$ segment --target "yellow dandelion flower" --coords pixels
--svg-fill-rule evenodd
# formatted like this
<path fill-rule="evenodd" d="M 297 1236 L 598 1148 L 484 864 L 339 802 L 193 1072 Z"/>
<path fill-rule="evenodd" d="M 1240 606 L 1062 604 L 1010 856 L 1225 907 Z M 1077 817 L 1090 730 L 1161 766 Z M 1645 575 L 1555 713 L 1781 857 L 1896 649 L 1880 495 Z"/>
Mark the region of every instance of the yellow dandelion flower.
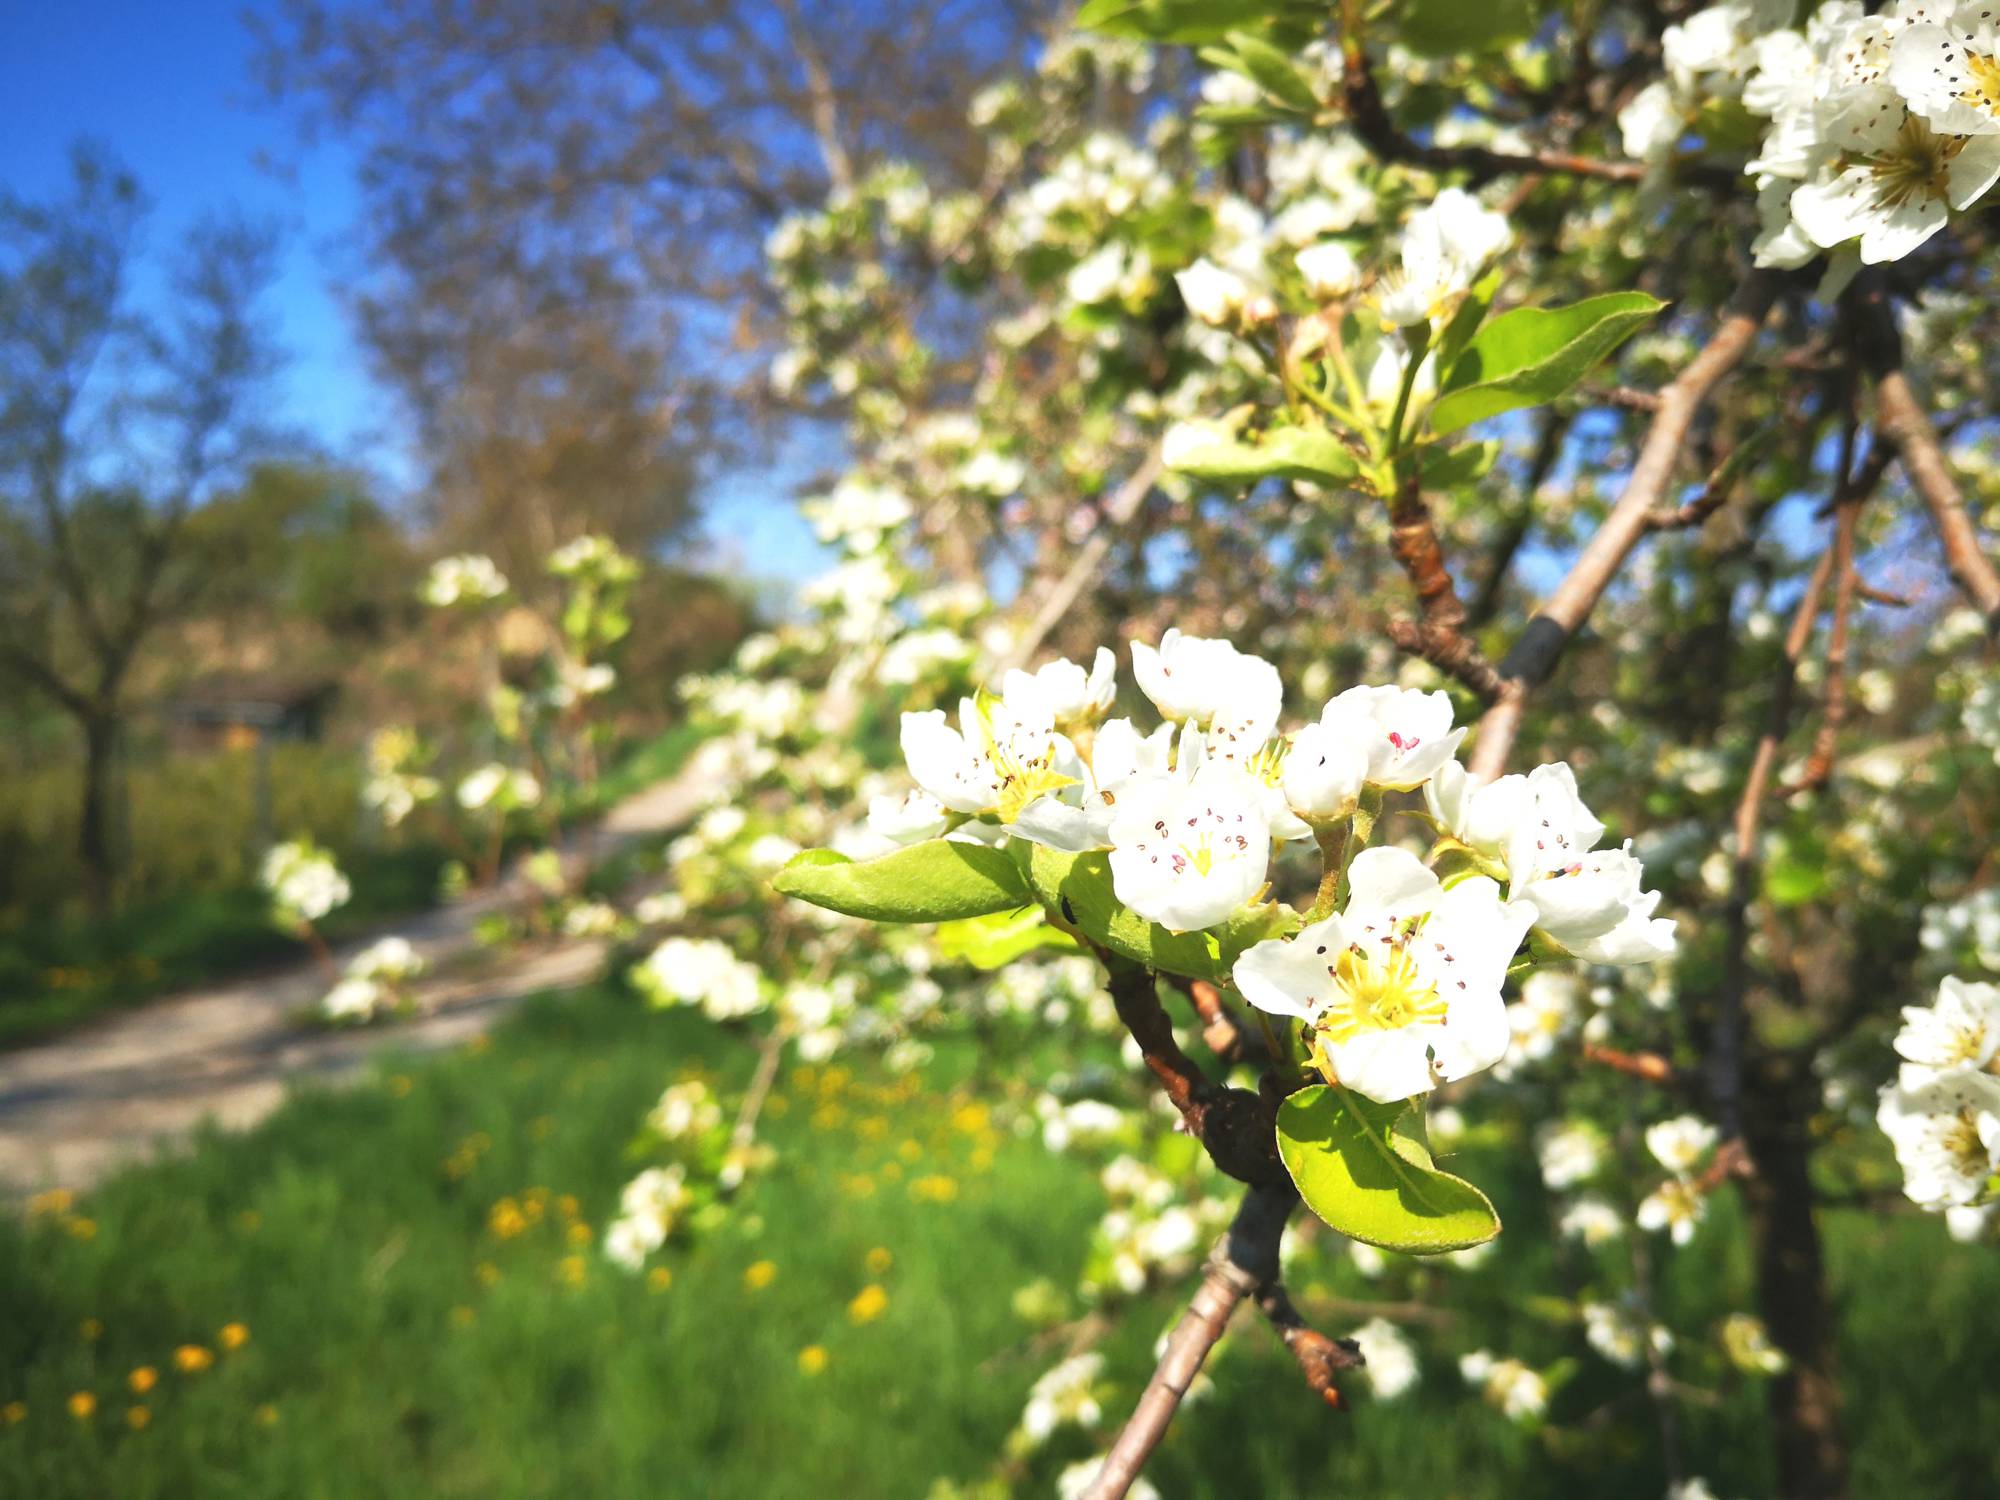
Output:
<path fill-rule="evenodd" d="M 913 1163 L 920 1159 L 923 1154 L 923 1149 L 920 1143 L 913 1139 L 907 1139 L 898 1146 L 898 1154 L 905 1163 Z"/>
<path fill-rule="evenodd" d="M 857 1324 L 870 1323 L 882 1315 L 888 1304 L 888 1296 L 880 1284 L 869 1284 L 848 1303 L 848 1315 Z"/>
<path fill-rule="evenodd" d="M 221 1328 L 218 1332 L 218 1342 L 223 1351 L 234 1351 L 239 1349 L 249 1341 L 250 1333 L 246 1325 L 239 1321 L 232 1321 Z"/>
<path fill-rule="evenodd" d="M 75 1217 L 66 1221 L 65 1228 L 74 1238 L 87 1241 L 94 1238 L 97 1232 L 96 1222 L 88 1217 Z"/>
<path fill-rule="evenodd" d="M 990 1113 L 985 1104 L 969 1103 L 960 1106 L 953 1112 L 952 1121 L 953 1127 L 963 1133 L 974 1135 L 984 1132 L 989 1127 Z"/>
<path fill-rule="evenodd" d="M 901 1180 L 903 1176 L 903 1168 L 900 1163 L 892 1160 L 881 1164 L 878 1170 L 882 1180 L 893 1183 Z"/>
<path fill-rule="evenodd" d="M 280 1415 L 277 1406 L 271 1403 L 265 1403 L 257 1407 L 253 1415 L 258 1424 L 265 1427 L 272 1427 L 278 1424 Z"/>
<path fill-rule="evenodd" d="M 158 1371 L 153 1366 L 141 1366 L 134 1369 L 128 1376 L 127 1385 L 134 1395 L 142 1395 L 148 1392 L 157 1384 Z"/>
<path fill-rule="evenodd" d="M 79 1328 L 80 1335 L 86 1342 L 94 1342 L 102 1336 L 104 1329 L 103 1323 L 95 1317 L 82 1319 Z"/>
<path fill-rule="evenodd" d="M 505 1197 L 495 1202 L 488 1213 L 488 1229 L 497 1237 L 503 1240 L 511 1239 L 525 1232 L 531 1222 L 521 1204 L 511 1197 Z"/>
<path fill-rule="evenodd" d="M 666 1291 L 672 1285 L 673 1273 L 669 1268 L 663 1265 L 653 1266 L 648 1272 L 646 1279 L 648 1288 L 655 1293 Z"/>
<path fill-rule="evenodd" d="M 16 1400 L 6 1403 L 0 1410 L 0 1420 L 11 1426 L 26 1420 L 27 1408 L 24 1402 Z"/>
<path fill-rule="evenodd" d="M 501 1273 L 498 1267 L 489 1262 L 481 1262 L 474 1267 L 474 1277 L 482 1287 L 490 1287 L 496 1284 L 501 1278 Z"/>
<path fill-rule="evenodd" d="M 554 1127 L 554 1122 L 551 1116 L 544 1115 L 536 1117 L 529 1122 L 528 1130 L 531 1138 L 538 1141 L 546 1139 L 551 1133 Z"/>
<path fill-rule="evenodd" d="M 912 1196 L 924 1201 L 943 1203 L 954 1201 L 958 1195 L 958 1184 L 954 1178 L 944 1175 L 932 1175 L 913 1180 L 910 1186 Z"/>
<path fill-rule="evenodd" d="M 454 1326 L 461 1328 L 472 1326 L 476 1319 L 476 1314 L 474 1309 L 468 1306 L 460 1305 L 453 1307 L 450 1311 L 450 1317 Z"/>
<path fill-rule="evenodd" d="M 136 1404 L 128 1407 L 125 1415 L 128 1426 L 136 1431 L 141 1430 L 149 1425 L 151 1418 L 150 1410 L 144 1405 Z"/>
<path fill-rule="evenodd" d="M 576 1222 L 569 1225 L 566 1232 L 567 1238 L 571 1244 L 580 1246 L 589 1244 L 593 1237 L 593 1231 L 589 1224 L 581 1222 Z"/>
<path fill-rule="evenodd" d="M 788 1112 L 790 1105 L 789 1100 L 780 1094 L 773 1094 L 767 1098 L 763 1107 L 765 1113 L 775 1117 L 784 1115 Z"/>
<path fill-rule="evenodd" d="M 413 1088 L 413 1081 L 408 1075 L 398 1074 L 390 1077 L 387 1081 L 386 1087 L 391 1096 L 398 1099 L 406 1097 L 410 1094 Z"/>
<path fill-rule="evenodd" d="M 578 1255 L 565 1256 L 558 1264 L 557 1271 L 559 1279 L 569 1286 L 576 1287 L 583 1285 L 587 1278 L 587 1263 L 583 1257 Z"/>
<path fill-rule="evenodd" d="M 565 1219 L 574 1219 L 580 1214 L 580 1201 L 575 1195 L 566 1193 L 557 1198 L 557 1208 L 560 1215 Z"/>
<path fill-rule="evenodd" d="M 79 1391 L 72 1394 L 67 1401 L 67 1408 L 73 1418 L 79 1421 L 89 1421 L 96 1411 L 97 1397 L 90 1391 Z"/>
<path fill-rule="evenodd" d="M 759 1260 L 746 1268 L 743 1277 L 745 1287 L 753 1292 L 766 1288 L 775 1280 L 777 1273 L 777 1266 L 771 1260 Z"/>
<path fill-rule="evenodd" d="M 31 1217 L 65 1214 L 74 1203 L 74 1195 L 70 1190 L 57 1188 L 33 1195 L 27 1200 L 27 1210 Z"/>
<path fill-rule="evenodd" d="M 825 1370 L 829 1361 L 828 1351 L 820 1345 L 812 1345 L 806 1347 L 799 1352 L 797 1359 L 799 1371 L 808 1376 L 816 1376 Z"/>
<path fill-rule="evenodd" d="M 887 1248 L 878 1246 L 868 1251 L 865 1258 L 866 1267 L 871 1274 L 879 1276 L 887 1272 L 893 1263 L 893 1255 Z"/>
<path fill-rule="evenodd" d="M 193 1374 L 205 1371 L 213 1365 L 214 1357 L 212 1351 L 201 1345 L 187 1344 L 178 1347 L 174 1352 L 173 1359 L 176 1369 L 184 1373 Z"/>

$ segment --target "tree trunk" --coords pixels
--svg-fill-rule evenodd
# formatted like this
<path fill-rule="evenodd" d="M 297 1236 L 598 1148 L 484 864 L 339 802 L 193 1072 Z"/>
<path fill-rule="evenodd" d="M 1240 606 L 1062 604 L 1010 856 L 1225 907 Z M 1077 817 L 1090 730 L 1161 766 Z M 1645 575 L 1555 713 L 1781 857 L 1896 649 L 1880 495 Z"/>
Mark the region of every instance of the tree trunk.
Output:
<path fill-rule="evenodd" d="M 113 835 L 114 777 L 119 724 L 115 713 L 100 711 L 83 716 L 81 725 L 84 737 L 83 785 L 77 847 L 84 874 L 86 894 L 93 912 L 100 917 L 108 915 L 114 906 L 117 869 Z"/>
<path fill-rule="evenodd" d="M 1767 1406 L 1784 1500 L 1846 1500 L 1849 1486 L 1847 1442 L 1842 1422 L 1833 1314 L 1829 1304 L 1809 1166 L 1807 1123 L 1816 1105 L 1816 1087 L 1809 1068 L 1788 1061 L 1757 1081 L 1746 1103 L 1745 1129 L 1757 1174 L 1746 1183 L 1754 1227 L 1758 1303 L 1772 1341 L 1788 1356 L 1789 1368 L 1769 1383 Z"/>

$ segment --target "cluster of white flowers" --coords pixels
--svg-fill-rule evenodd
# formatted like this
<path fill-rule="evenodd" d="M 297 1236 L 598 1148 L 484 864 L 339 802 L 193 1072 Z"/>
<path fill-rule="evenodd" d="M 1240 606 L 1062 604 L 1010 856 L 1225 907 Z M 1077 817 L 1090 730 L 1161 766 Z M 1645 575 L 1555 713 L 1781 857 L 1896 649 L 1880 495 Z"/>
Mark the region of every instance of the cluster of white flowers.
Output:
<path fill-rule="evenodd" d="M 1877 1112 L 1877 1122 L 1891 1141 L 1905 1178 L 1905 1193 L 1918 1206 L 1946 1213 L 1953 1235 L 1974 1239 L 1984 1233 L 1994 1213 L 1996 1173 L 2000 1173 L 2000 1078 L 1993 1076 L 2000 1047 L 2000 986 L 1966 981 L 1947 976 L 1931 1007 L 1906 1007 L 1894 1045 L 1902 1060 L 1897 1081 L 1884 1089 Z"/>
<path fill-rule="evenodd" d="M 1137 1294 L 1153 1279 L 1178 1277 L 1190 1271 L 1227 1220 L 1228 1205 L 1218 1197 L 1202 1197 L 1192 1204 L 1180 1202 L 1180 1190 L 1171 1178 L 1131 1156 L 1119 1156 L 1105 1166 L 1099 1177 L 1113 1205 L 1099 1223 L 1094 1258 L 1102 1264 L 1102 1286 L 1086 1278 L 1086 1292 L 1113 1290 L 1128 1295 Z"/>
<path fill-rule="evenodd" d="M 1923 911 L 1919 942 L 1927 956 L 1940 963 L 1966 959 L 1985 970 L 2000 971 L 2000 886 L 1985 886 L 1954 901 L 1930 906 Z"/>
<path fill-rule="evenodd" d="M 619 1216 L 607 1226 L 604 1237 L 604 1253 L 614 1264 L 635 1272 L 653 1252 L 663 1245 L 692 1199 L 684 1168 L 679 1163 L 646 1169 L 631 1180 L 622 1191 Z"/>
<path fill-rule="evenodd" d="M 1355 1328 L 1351 1336 L 1359 1347 L 1365 1363 L 1363 1368 L 1371 1389 L 1378 1399 L 1391 1400 L 1402 1395 L 1420 1380 L 1421 1370 L 1414 1348 L 1402 1330 L 1384 1318 L 1377 1315 Z"/>
<path fill-rule="evenodd" d="M 1831 0 L 1812 11 L 1803 30 L 1791 28 L 1795 7 L 1787 0 L 1725 0 L 1666 30 L 1663 40 L 1668 76 L 1639 93 L 1619 116 L 1627 152 L 1657 162 L 1675 150 L 1709 100 L 1730 100 L 1770 122 L 1751 165 L 1765 224 L 1755 250 L 1760 265 L 1794 267 L 1827 250 L 1841 251 L 1840 266 L 1900 260 L 1987 193 L 2000 174 L 2000 38 L 1990 6 L 1899 0 L 1875 13 L 1859 0 Z"/>
<path fill-rule="evenodd" d="M 531 772 L 491 761 L 467 774 L 458 784 L 455 795 L 459 806 L 468 811 L 478 811 L 491 807 L 499 811 L 533 807 L 540 801 L 542 789 L 539 781 Z"/>
<path fill-rule="evenodd" d="M 559 577 L 609 583 L 628 583 L 638 576 L 638 564 L 621 550 L 608 538 L 598 535 L 586 534 L 556 548 L 546 560 L 549 573 Z"/>
<path fill-rule="evenodd" d="M 1346 689 L 1290 739 L 1276 737 L 1285 691 L 1275 667 L 1227 642 L 1167 631 L 1159 646 L 1133 645 L 1134 677 L 1166 722 L 1144 734 L 1128 719 L 1101 721 L 1116 693 L 1108 651 L 1088 670 L 1067 661 L 1007 677 L 1001 695 L 963 700 L 956 728 L 937 710 L 903 715 L 901 748 L 922 795 L 872 808 L 871 827 L 903 842 L 937 836 L 995 841 L 1013 836 L 1069 853 L 1106 849 L 1116 897 L 1134 912 L 1176 933 L 1222 927 L 1264 898 L 1274 842 L 1305 839 L 1352 816 L 1366 798 L 1421 789 L 1449 842 L 1475 865 L 1448 884 L 1411 851 L 1384 845 L 1352 856 L 1345 908 L 1308 924 L 1294 939 L 1260 942 L 1236 963 L 1234 980 L 1258 1008 L 1308 1023 L 1327 1074 L 1379 1101 L 1400 1100 L 1493 1065 L 1507 1052 L 1512 1031 L 1501 987 L 1531 928 L 1543 944 L 1597 964 L 1649 963 L 1673 952 L 1673 922 L 1653 916 L 1659 895 L 1642 890 L 1640 863 L 1628 848 L 1598 849 L 1605 828 L 1584 806 L 1569 768 L 1560 763 L 1474 787 L 1453 758 L 1461 738 L 1445 693 L 1365 686 Z"/>
<path fill-rule="evenodd" d="M 1449 187 L 1407 221 L 1402 236 L 1400 265 L 1385 277 L 1377 298 L 1383 324 L 1399 328 L 1440 322 L 1451 315 L 1486 267 L 1512 243 L 1512 231 L 1505 215 L 1487 209 L 1463 189 Z"/>
<path fill-rule="evenodd" d="M 1674 1245 L 1688 1244 L 1706 1211 L 1707 1194 L 1696 1173 L 1714 1150 L 1720 1136 L 1715 1127 L 1693 1115 L 1685 1115 L 1654 1123 L 1645 1130 L 1646 1145 L 1658 1163 L 1672 1174 L 1641 1201 L 1635 1218 L 1639 1227 L 1651 1233 L 1667 1229 Z"/>
<path fill-rule="evenodd" d="M 711 1019 L 722 1021 L 754 1014 L 766 1005 L 758 968 L 738 958 L 726 944 L 714 939 L 693 939 L 674 935 L 661 942 L 646 959 L 632 969 L 631 980 L 655 1006 L 698 1005 Z"/>
<path fill-rule="evenodd" d="M 668 1087 L 647 1116 L 646 1123 L 665 1140 L 674 1141 L 700 1137 L 715 1129 L 722 1121 L 721 1107 L 708 1085 L 700 1079 L 690 1079 Z"/>
<path fill-rule="evenodd" d="M 1043 1374 L 1032 1386 L 1018 1428 L 1017 1445 L 1029 1451 L 1041 1447 L 1064 1425 L 1093 1428 L 1102 1420 L 1101 1391 L 1103 1356 L 1093 1350 L 1069 1357 Z"/>
<path fill-rule="evenodd" d="M 508 581 L 491 559 L 483 554 L 461 554 L 440 559 L 432 565 L 418 593 L 422 601 L 435 607 L 445 608 L 464 603 L 481 603 L 500 597 L 508 591 Z"/>
<path fill-rule="evenodd" d="M 321 1001 L 321 1013 L 332 1021 L 365 1023 L 404 998 L 406 986 L 425 971 L 427 965 L 407 938 L 392 934 L 370 944 L 349 961 L 340 980 Z"/>
<path fill-rule="evenodd" d="M 317 847 L 310 839 L 297 839 L 274 846 L 264 858 L 260 879 L 280 917 L 294 923 L 314 923 L 351 899 L 351 885 L 330 854 Z"/>
<path fill-rule="evenodd" d="M 1519 1359 L 1498 1357 L 1485 1350 L 1476 1350 L 1461 1357 L 1459 1363 L 1461 1377 L 1468 1385 L 1477 1388 L 1484 1399 L 1512 1420 L 1523 1423 L 1537 1421 L 1547 1410 L 1548 1386 L 1542 1375 Z"/>

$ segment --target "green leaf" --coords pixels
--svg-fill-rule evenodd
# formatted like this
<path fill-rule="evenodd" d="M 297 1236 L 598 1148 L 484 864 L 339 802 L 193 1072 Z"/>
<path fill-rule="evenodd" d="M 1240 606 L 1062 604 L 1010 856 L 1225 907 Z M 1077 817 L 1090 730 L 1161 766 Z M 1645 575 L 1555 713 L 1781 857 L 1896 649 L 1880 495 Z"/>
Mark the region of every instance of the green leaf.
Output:
<path fill-rule="evenodd" d="M 1483 477 L 1496 461 L 1500 447 L 1498 440 L 1485 440 L 1448 449 L 1441 445 L 1428 445 L 1412 451 L 1418 456 L 1422 486 L 1428 490 L 1447 490 Z"/>
<path fill-rule="evenodd" d="M 1231 32 L 1261 21 L 1280 32 L 1298 31 L 1297 41 L 1307 40 L 1306 28 L 1324 20 L 1325 0 L 1087 0 L 1075 18 L 1076 26 L 1110 36 L 1189 45 L 1218 42 Z"/>
<path fill-rule="evenodd" d="M 1426 55 L 1443 57 L 1493 49 L 1531 36 L 1551 7 L 1549 0 L 1406 0 L 1393 10 L 1403 42 L 1413 51 Z"/>
<path fill-rule="evenodd" d="M 938 839 L 909 846 L 872 860 L 857 862 L 828 849 L 808 850 L 794 857 L 772 880 L 774 890 L 847 915 L 888 922 L 939 922 L 1011 911 L 1035 901 L 1018 867 L 1005 851 L 984 845 Z"/>
<path fill-rule="evenodd" d="M 1520 308 L 1486 322 L 1444 376 L 1443 391 L 1431 409 L 1430 422 L 1433 432 L 1444 434 L 1508 410 L 1545 403 L 1570 389 L 1666 305 L 1644 292 L 1630 291 L 1600 295 L 1559 309 Z"/>
<path fill-rule="evenodd" d="M 1031 951 L 1047 947 L 1075 952 L 1078 946 L 1070 935 L 1048 924 L 1043 907 L 1036 903 L 1014 911 L 964 919 L 940 925 L 935 935 L 936 946 L 944 956 L 960 960 L 979 970 L 994 970 Z"/>
<path fill-rule="evenodd" d="M 1409 1103 L 1380 1104 L 1338 1087 L 1313 1085 L 1289 1096 L 1279 1107 L 1277 1132 L 1280 1154 L 1305 1203 L 1334 1229 L 1364 1243 L 1411 1254 L 1431 1254 L 1472 1247 L 1494 1239 L 1501 1227 L 1488 1198 L 1472 1184 L 1436 1169 L 1426 1148 L 1408 1129 Z"/>
<path fill-rule="evenodd" d="M 1346 484 L 1359 474 L 1357 456 L 1331 433 L 1319 428 L 1289 426 L 1273 429 L 1254 441 L 1242 441 L 1219 422 L 1188 422 L 1173 429 L 1178 435 L 1167 463 L 1175 471 L 1211 480 L 1249 484 L 1271 477 L 1307 480 L 1332 485 Z"/>
<path fill-rule="evenodd" d="M 1017 840 L 1016 857 L 1023 865 L 1035 896 L 1093 942 L 1158 971 L 1225 983 L 1237 957 L 1255 943 L 1296 929 L 1297 915 L 1277 902 L 1249 910 L 1219 929 L 1177 934 L 1134 913 L 1116 899 L 1107 857 L 1101 850 L 1074 855 Z"/>
<path fill-rule="evenodd" d="M 1229 33 L 1226 40 L 1234 54 L 1235 70 L 1251 80 L 1273 99 L 1305 114 L 1316 114 L 1322 105 L 1309 82 L 1289 55 L 1254 33 L 1238 30 Z"/>

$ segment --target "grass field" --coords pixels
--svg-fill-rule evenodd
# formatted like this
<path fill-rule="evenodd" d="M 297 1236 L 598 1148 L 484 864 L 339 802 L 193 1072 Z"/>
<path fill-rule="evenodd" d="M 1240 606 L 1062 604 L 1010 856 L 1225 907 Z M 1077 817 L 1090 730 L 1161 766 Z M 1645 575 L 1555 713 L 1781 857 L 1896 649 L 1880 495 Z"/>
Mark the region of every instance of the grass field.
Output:
<path fill-rule="evenodd" d="M 664 1253 L 670 1284 L 617 1272 L 593 1243 L 632 1167 L 624 1152 L 638 1118 L 667 1080 L 697 1072 L 730 1090 L 749 1074 L 753 1047 L 692 1015 L 649 1013 L 614 985 L 532 1005 L 485 1044 L 418 1066 L 391 1061 L 364 1087 L 299 1096 L 259 1130 L 117 1178 L 85 1199 L 0 1228 L 0 1494 L 30 1496 L 921 1496 L 939 1475 L 968 1483 L 990 1475 L 1030 1383 L 1056 1356 L 1031 1351 L 1011 1295 L 1037 1276 L 1073 1286 L 1101 1199 L 1090 1160 L 1048 1155 L 1036 1140 L 967 1124 L 984 1070 L 971 1039 L 942 1039 L 927 1071 L 900 1081 L 857 1059 L 850 1079 L 787 1071 L 764 1126 L 778 1164 L 751 1181 L 720 1228 Z M 1524 1311 L 1551 1283 L 1546 1242 L 1505 1159 L 1479 1161 L 1517 1232 L 1481 1270 L 1408 1269 L 1370 1284 L 1331 1246 L 1293 1272 L 1304 1302 L 1423 1295 L 1452 1280 L 1453 1322 L 1413 1328 L 1427 1376 L 1404 1400 L 1330 1417 L 1316 1408 L 1264 1329 L 1242 1322 L 1214 1361 L 1215 1392 L 1188 1409 L 1152 1469 L 1166 1496 L 1498 1497 L 1661 1494 L 1663 1483 L 1649 1425 L 1592 1422 L 1594 1409 L 1645 1413 L 1637 1378 L 1584 1357 L 1541 1435 L 1518 1430 L 1468 1396 L 1451 1371 L 1458 1352 L 1484 1343 L 1544 1363 L 1582 1350 L 1581 1339 Z M 1940 1500 L 1991 1492 L 1997 1398 L 1989 1333 L 2000 1277 L 1989 1253 L 1948 1246 L 1934 1221 L 1851 1217 L 1834 1222 L 1832 1263 L 1843 1298 L 1858 1493 Z M 1683 1408 L 1683 1443 L 1723 1497 L 1770 1493 L 1755 1385 L 1737 1378 Z M 1720 1223 L 1671 1261 L 1665 1293 L 1694 1328 L 1719 1312 L 1743 1270 Z M 1106 1345 L 1115 1419 L 1150 1367 L 1149 1346 L 1186 1289 L 1153 1293 Z M 1018 1476 L 1022 1494 L 1040 1494 L 1093 1440 L 1068 1428 Z M 540 1204 L 537 1223 L 503 1240 L 489 1217 L 498 1200 Z M 871 1283 L 887 1293 L 879 1318 L 857 1322 L 848 1304 Z M 1015 1054 L 1058 1045 L 1045 1035 L 998 1044 Z M 208 1369 L 176 1368 L 182 1346 L 207 1351 Z M 744 1269 L 763 1260 L 773 1274 L 753 1290 Z M 799 1360 L 813 1346 L 826 1352 L 818 1374 Z"/>

